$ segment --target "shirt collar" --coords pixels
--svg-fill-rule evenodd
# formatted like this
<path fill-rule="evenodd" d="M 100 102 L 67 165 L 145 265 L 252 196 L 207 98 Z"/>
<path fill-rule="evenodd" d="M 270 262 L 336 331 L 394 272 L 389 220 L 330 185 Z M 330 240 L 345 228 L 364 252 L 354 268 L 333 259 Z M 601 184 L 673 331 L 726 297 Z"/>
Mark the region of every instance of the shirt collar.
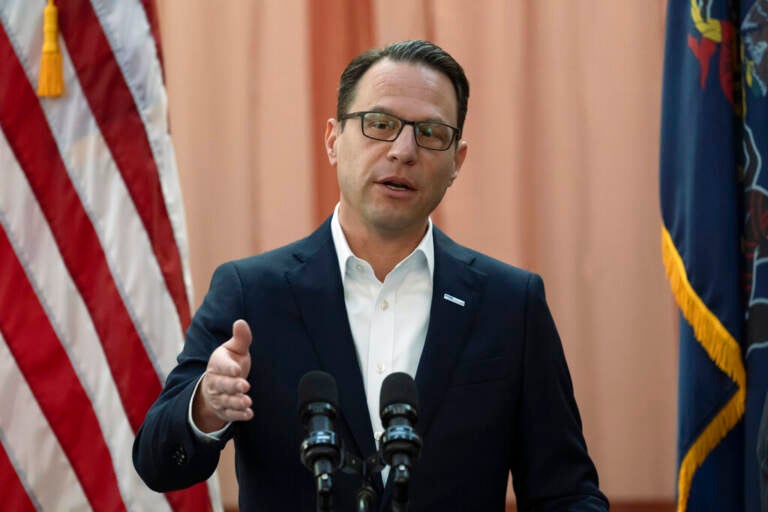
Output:
<path fill-rule="evenodd" d="M 338 262 L 343 286 L 346 278 L 346 267 L 348 259 L 357 257 L 352 251 L 349 246 L 340 224 L 338 214 L 340 203 L 337 203 L 332 216 L 331 225 L 332 238 L 338 258 Z M 433 279 L 434 269 L 434 254 L 433 231 L 433 224 L 431 218 L 428 218 L 428 229 L 419 244 L 410 255 L 406 257 L 403 261 L 407 260 L 414 254 L 418 252 L 422 253 L 426 262 L 430 278 Z"/>

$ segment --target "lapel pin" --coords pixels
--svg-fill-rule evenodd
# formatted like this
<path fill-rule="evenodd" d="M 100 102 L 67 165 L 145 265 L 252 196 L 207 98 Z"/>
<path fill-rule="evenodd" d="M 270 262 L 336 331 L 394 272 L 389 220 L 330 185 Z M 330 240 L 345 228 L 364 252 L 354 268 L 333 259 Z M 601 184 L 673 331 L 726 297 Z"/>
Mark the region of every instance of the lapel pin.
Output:
<path fill-rule="evenodd" d="M 465 306 L 465 301 L 461 299 L 455 297 L 449 294 L 445 293 L 444 292 L 443 298 L 448 301 L 463 307 Z"/>

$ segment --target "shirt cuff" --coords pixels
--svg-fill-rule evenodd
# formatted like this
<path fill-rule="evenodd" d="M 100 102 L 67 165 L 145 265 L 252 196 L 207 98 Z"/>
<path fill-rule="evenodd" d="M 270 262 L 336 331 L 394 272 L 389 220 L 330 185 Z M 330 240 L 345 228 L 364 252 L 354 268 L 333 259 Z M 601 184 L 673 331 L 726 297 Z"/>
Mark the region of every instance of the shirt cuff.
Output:
<path fill-rule="evenodd" d="M 188 423 L 198 440 L 206 442 L 213 442 L 220 441 L 223 435 L 231 424 L 231 422 L 227 423 L 224 427 L 214 432 L 206 433 L 199 429 L 194 422 L 192 414 L 192 407 L 195 395 L 204 375 L 204 373 L 198 380 L 191 396 L 188 408 Z"/>

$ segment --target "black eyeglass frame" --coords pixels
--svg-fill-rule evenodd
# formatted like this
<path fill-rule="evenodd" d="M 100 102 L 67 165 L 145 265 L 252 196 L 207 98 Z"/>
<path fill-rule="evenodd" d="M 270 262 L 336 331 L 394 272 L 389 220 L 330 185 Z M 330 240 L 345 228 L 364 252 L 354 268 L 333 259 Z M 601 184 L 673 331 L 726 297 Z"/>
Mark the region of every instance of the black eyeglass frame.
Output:
<path fill-rule="evenodd" d="M 361 121 L 360 126 L 362 134 L 366 137 L 375 140 L 390 142 L 394 142 L 400 135 L 406 125 L 411 125 L 413 128 L 414 139 L 417 146 L 434 151 L 446 151 L 459 139 L 461 134 L 458 128 L 448 124 L 436 121 L 413 121 L 404 119 L 387 112 L 375 111 L 358 111 L 356 112 L 348 113 L 341 116 L 340 121 L 345 121 L 354 118 L 360 118 Z M 392 138 L 384 139 L 371 136 L 365 133 L 364 126 L 364 117 L 369 114 L 374 114 L 385 115 L 396 119 L 401 123 L 398 131 Z M 424 146 L 418 142 L 418 135 L 421 131 L 418 126 L 419 124 L 440 125 L 451 129 L 453 134 L 445 148 L 440 149 Z"/>

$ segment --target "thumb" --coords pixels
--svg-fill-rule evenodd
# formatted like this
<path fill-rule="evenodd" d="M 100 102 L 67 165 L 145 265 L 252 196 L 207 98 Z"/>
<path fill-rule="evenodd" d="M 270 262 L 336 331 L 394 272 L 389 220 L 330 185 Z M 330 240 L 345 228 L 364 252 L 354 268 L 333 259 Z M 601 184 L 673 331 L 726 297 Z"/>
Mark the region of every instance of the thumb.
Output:
<path fill-rule="evenodd" d="M 249 355 L 249 347 L 252 340 L 252 334 L 249 326 L 246 321 L 239 319 L 233 323 L 233 337 L 225 343 L 227 349 L 232 351 L 240 355 Z"/>

